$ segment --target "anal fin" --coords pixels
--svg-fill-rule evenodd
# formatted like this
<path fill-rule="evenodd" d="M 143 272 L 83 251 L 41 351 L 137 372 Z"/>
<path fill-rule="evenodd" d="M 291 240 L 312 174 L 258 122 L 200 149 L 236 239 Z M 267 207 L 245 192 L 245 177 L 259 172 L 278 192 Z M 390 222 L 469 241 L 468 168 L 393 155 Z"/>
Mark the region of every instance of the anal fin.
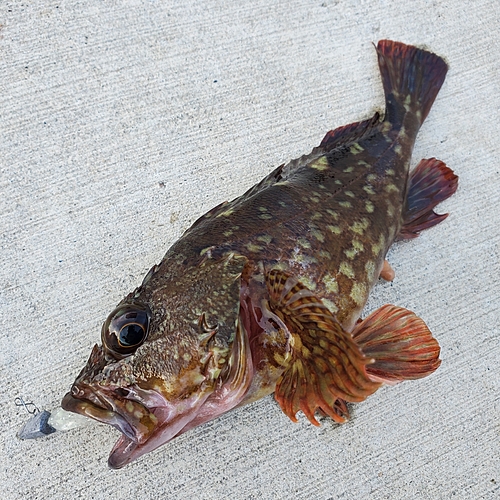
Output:
<path fill-rule="evenodd" d="M 433 337 L 424 321 L 409 310 L 392 305 L 384 305 L 355 326 L 352 334 L 353 338 L 367 357 L 374 359 L 373 363 L 367 366 L 367 374 L 375 381 L 390 383 L 422 378 L 434 372 L 439 366 L 441 362 L 439 358 L 440 348 L 438 343 Z"/>
<path fill-rule="evenodd" d="M 399 237 L 403 239 L 409 239 L 417 237 L 421 231 L 436 225 L 446 218 L 448 214 L 436 214 L 433 210 L 436 205 L 445 200 L 454 194 L 458 185 L 458 177 L 442 162 L 434 158 L 422 160 L 410 175 L 407 202 L 407 207 L 404 217 L 403 226 L 400 232 Z"/>
<path fill-rule="evenodd" d="M 285 414 L 293 421 L 297 421 L 296 416 L 297 411 L 302 410 L 313 425 L 319 425 L 314 415 L 317 410 L 328 415 L 337 422 L 343 422 L 349 416 L 345 401 L 354 402 L 362 401 L 380 387 L 381 382 L 373 380 L 367 373 L 367 365 L 373 361 L 366 357 L 348 332 L 344 331 L 332 314 L 310 290 L 294 278 L 278 270 L 272 270 L 267 277 L 267 283 L 270 299 L 270 307 L 273 313 L 279 316 L 290 332 L 291 358 L 276 385 L 275 397 Z"/>

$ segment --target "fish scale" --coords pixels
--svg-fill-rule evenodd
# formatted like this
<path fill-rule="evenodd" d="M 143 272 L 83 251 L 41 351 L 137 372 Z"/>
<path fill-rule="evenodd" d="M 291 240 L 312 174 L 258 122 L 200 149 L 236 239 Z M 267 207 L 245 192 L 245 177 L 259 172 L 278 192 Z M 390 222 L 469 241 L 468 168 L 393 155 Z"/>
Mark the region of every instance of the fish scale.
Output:
<path fill-rule="evenodd" d="M 388 247 L 401 225 L 402 201 L 406 187 L 401 175 L 399 183 L 395 176 L 374 174 L 379 147 L 370 148 L 372 143 L 379 144 L 382 137 L 387 142 L 382 132 L 383 124 L 379 122 L 366 142 L 343 146 L 346 155 L 330 154 L 317 157 L 311 162 L 307 156 L 285 176 L 286 167 L 280 171 L 279 180 L 273 184 L 268 180 L 258 191 L 224 206 L 220 213 L 204 220 L 179 243 L 189 251 L 201 247 L 200 254 L 208 247 L 214 252 L 237 252 L 264 264 L 264 268 L 271 270 L 276 261 L 280 262 L 282 270 L 307 274 L 307 279 L 314 283 L 336 314 L 338 321 L 352 327 L 352 318 L 365 303 L 370 289 L 378 277 L 378 273 L 366 271 L 367 261 L 355 257 L 363 253 L 376 270 L 380 268 Z M 356 159 L 362 166 L 362 172 L 352 168 L 348 152 L 351 148 L 357 151 Z M 384 163 L 387 169 L 394 164 L 394 158 L 379 158 L 379 163 Z M 319 252 L 325 249 L 330 253 L 330 259 L 317 259 Z M 327 290 L 325 280 L 332 289 L 332 280 L 338 284 L 338 293 Z M 231 232 L 230 239 L 222 240 L 218 235 Z M 173 251 L 183 251 L 174 246 Z M 272 239 L 267 244 L 266 236 Z M 389 207 L 395 207 L 388 213 Z"/>
<path fill-rule="evenodd" d="M 444 163 L 433 158 L 421 161 L 413 172 L 408 171 L 415 138 L 444 80 L 448 66 L 439 56 L 412 46 L 385 40 L 378 43 L 377 52 L 386 100 L 386 113 L 330 131 L 312 152 L 280 166 L 236 200 L 222 203 L 198 219 L 150 271 L 138 288 L 126 296 L 104 322 L 101 334 L 102 345 L 95 346 L 87 363 L 64 398 L 62 407 L 117 427 L 123 434 L 111 451 L 108 464 L 117 469 L 183 433 L 226 412 L 272 393 L 286 415 L 294 422 L 301 410 L 313 425 L 319 425 L 316 415 L 327 415 L 340 424 L 349 417 L 349 403 L 362 401 L 382 385 L 425 377 L 438 369 L 440 348 L 422 319 L 409 310 L 386 304 L 361 321 L 360 314 L 379 275 L 392 280 L 393 273 L 384 257 L 395 238 L 412 238 L 446 218 L 433 212 L 436 205 L 456 192 L 457 178 Z"/>

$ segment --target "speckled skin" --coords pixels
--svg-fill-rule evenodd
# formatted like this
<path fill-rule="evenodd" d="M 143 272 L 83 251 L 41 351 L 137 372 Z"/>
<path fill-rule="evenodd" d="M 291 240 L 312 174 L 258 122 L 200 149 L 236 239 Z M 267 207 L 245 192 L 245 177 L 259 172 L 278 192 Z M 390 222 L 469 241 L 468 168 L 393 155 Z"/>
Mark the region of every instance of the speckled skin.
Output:
<path fill-rule="evenodd" d="M 310 154 L 281 166 L 238 199 L 218 206 L 199 219 L 151 270 L 140 287 L 124 299 L 121 304 L 146 304 L 152 313 L 148 336 L 133 354 L 118 359 L 104 347 L 96 346 L 88 363 L 65 398 L 62 406 L 119 427 L 124 434 L 111 453 L 110 465 L 118 468 L 183 432 L 241 404 L 245 404 L 273 391 L 277 382 L 294 358 L 309 352 L 286 318 L 287 313 L 271 295 L 269 277 L 271 272 L 297 282 L 298 296 L 305 297 L 324 331 L 344 338 L 353 357 L 363 358 L 362 352 L 349 337 L 382 267 L 388 249 L 402 228 L 406 206 L 410 157 L 415 137 L 443 80 L 411 95 L 394 80 L 411 49 L 416 73 L 423 72 L 422 81 L 432 80 L 435 64 L 441 73 L 447 68 L 439 57 L 388 41 L 379 47 L 379 60 L 386 93 L 387 107 L 385 118 L 374 117 L 330 132 Z M 379 386 L 360 368 L 361 386 L 370 394 Z M 419 59 L 421 53 L 432 60 L 422 64 Z M 426 102 L 420 102 L 420 95 L 426 96 Z M 428 64 L 432 74 L 426 74 Z"/>
<path fill-rule="evenodd" d="M 366 301 L 370 289 L 377 279 L 385 256 L 401 226 L 411 148 L 409 135 L 383 133 L 384 122 L 375 125 L 363 139 L 325 154 L 316 151 L 275 171 L 261 184 L 246 195 L 223 206 L 216 212 L 204 217 L 175 244 L 165 258 L 169 259 L 182 255 L 187 267 L 199 265 L 201 253 L 209 249 L 212 256 L 221 256 L 232 252 L 248 257 L 248 276 L 276 268 L 296 277 L 322 299 L 344 327 L 350 330 Z"/>

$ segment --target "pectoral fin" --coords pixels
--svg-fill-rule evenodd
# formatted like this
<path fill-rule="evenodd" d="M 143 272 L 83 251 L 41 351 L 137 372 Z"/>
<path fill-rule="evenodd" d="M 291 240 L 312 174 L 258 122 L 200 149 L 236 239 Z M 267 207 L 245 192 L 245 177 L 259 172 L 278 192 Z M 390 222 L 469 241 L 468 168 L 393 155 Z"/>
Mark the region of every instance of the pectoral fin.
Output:
<path fill-rule="evenodd" d="M 423 320 L 410 311 L 393 305 L 385 305 L 357 324 L 352 333 L 353 338 L 367 357 L 374 359 L 373 363 L 367 366 L 367 373 L 372 379 L 388 383 L 396 383 L 401 381 L 422 378 L 434 372 L 439 366 L 441 361 L 439 359 L 440 347 Z"/>
<path fill-rule="evenodd" d="M 318 409 L 338 422 L 344 422 L 348 414 L 345 401 L 358 402 L 363 400 L 378 389 L 382 383 L 370 379 L 366 367 L 372 360 L 364 355 L 349 333 L 345 332 L 332 314 L 313 293 L 296 279 L 280 271 L 274 270 L 267 275 L 267 284 L 270 297 L 270 307 L 274 313 L 280 317 L 290 332 L 291 358 L 287 367 L 277 383 L 275 397 L 284 412 L 291 420 L 296 422 L 296 412 L 301 409 L 314 426 L 319 424 L 313 415 Z"/>

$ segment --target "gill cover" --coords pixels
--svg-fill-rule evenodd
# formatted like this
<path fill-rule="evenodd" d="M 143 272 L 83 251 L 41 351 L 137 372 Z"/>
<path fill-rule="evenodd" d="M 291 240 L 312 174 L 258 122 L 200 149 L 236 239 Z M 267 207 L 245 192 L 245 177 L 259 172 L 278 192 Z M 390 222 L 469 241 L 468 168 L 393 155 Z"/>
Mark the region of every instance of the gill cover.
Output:
<path fill-rule="evenodd" d="M 143 403 L 158 421 L 146 438 L 139 436 L 135 438 L 124 433 L 111 452 L 108 463 L 113 468 L 120 468 L 146 453 L 153 450 L 190 429 L 215 418 L 236 406 L 246 394 L 253 375 L 253 368 L 247 333 L 239 318 L 241 277 L 247 259 L 231 253 L 220 259 L 205 259 L 195 270 L 183 275 L 186 284 L 185 294 L 192 304 L 180 305 L 176 311 L 183 311 L 185 316 L 195 302 L 196 320 L 197 354 L 192 353 L 192 359 L 197 358 L 197 366 L 190 365 L 189 369 L 179 371 L 176 378 L 168 377 L 163 384 L 159 378 L 138 380 L 141 390 L 150 392 L 149 396 L 143 398 Z M 140 373 L 140 366 L 136 366 L 136 373 Z M 186 389 L 177 392 L 184 384 Z M 147 341 L 141 349 L 147 349 Z M 175 385 L 174 391 L 169 390 Z"/>
<path fill-rule="evenodd" d="M 159 267 L 157 276 L 153 275 L 148 282 L 153 293 L 141 287 L 131 300 L 130 296 L 111 313 L 103 326 L 102 335 L 103 347 L 96 345 L 87 364 L 61 403 L 64 409 L 86 415 L 121 430 L 122 435 L 111 451 L 108 463 L 113 468 L 120 468 L 146 453 L 166 443 L 178 435 L 229 410 L 238 404 L 247 392 L 253 373 L 247 334 L 239 319 L 241 275 L 248 259 L 232 253 L 218 259 L 208 258 L 175 280 Z M 159 286 L 155 279 L 161 280 L 166 286 Z M 168 270 L 168 260 L 162 262 Z"/>

